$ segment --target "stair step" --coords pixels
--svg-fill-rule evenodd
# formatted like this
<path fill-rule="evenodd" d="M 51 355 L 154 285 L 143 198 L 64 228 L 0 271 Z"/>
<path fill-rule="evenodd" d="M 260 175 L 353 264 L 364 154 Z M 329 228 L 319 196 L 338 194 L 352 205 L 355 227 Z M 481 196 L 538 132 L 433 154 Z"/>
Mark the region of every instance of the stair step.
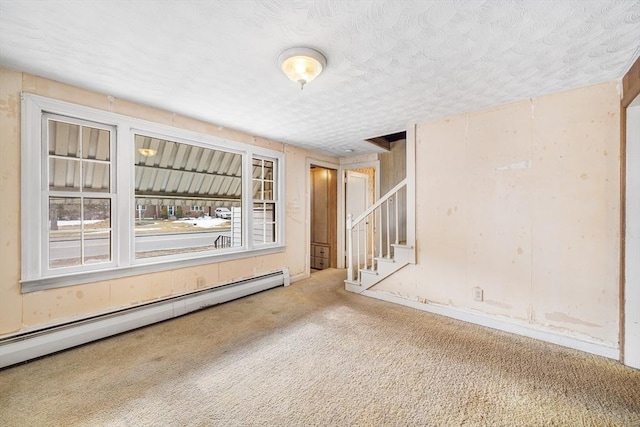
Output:
<path fill-rule="evenodd" d="M 413 246 L 404 244 L 391 244 L 392 247 L 396 248 L 409 249 L 413 249 Z"/>
<path fill-rule="evenodd" d="M 416 251 L 414 247 L 415 246 L 403 244 L 391 244 L 394 249 L 394 257 L 398 262 L 403 263 L 410 263 L 415 264 L 415 255 Z"/>
<path fill-rule="evenodd" d="M 378 275 L 378 271 L 377 270 L 369 269 L 360 269 L 360 273 L 364 273 L 374 275 Z"/>
<path fill-rule="evenodd" d="M 382 262 L 395 263 L 395 259 L 393 258 L 381 257 L 377 257 L 374 259 L 378 262 Z"/>
<path fill-rule="evenodd" d="M 365 290 L 359 282 L 357 282 L 345 280 L 345 287 L 347 291 L 357 293 L 361 293 Z"/>

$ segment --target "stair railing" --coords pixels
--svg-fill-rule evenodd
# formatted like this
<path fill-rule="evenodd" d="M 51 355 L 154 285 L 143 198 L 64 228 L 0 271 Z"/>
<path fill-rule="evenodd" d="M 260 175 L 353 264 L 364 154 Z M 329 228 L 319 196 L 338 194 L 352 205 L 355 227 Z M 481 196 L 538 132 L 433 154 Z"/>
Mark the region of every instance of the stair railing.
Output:
<path fill-rule="evenodd" d="M 231 236 L 222 235 L 218 235 L 214 242 L 214 246 L 216 249 L 221 248 L 226 248 L 231 247 Z"/>
<path fill-rule="evenodd" d="M 376 270 L 376 257 L 382 257 L 390 259 L 392 255 L 392 242 L 398 245 L 400 233 L 398 194 L 406 187 L 407 183 L 406 178 L 354 219 L 352 214 L 348 213 L 346 223 L 347 253 L 347 280 L 360 282 L 360 269 Z M 392 216 L 395 227 L 391 228 Z"/>

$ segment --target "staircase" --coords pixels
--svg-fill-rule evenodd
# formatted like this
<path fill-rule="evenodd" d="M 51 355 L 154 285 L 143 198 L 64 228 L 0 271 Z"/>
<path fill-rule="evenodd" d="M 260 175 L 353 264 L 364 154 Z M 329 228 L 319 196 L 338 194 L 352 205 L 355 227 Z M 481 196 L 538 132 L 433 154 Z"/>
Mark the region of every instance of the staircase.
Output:
<path fill-rule="evenodd" d="M 350 213 L 347 217 L 346 231 L 347 245 L 346 263 L 347 267 L 347 279 L 345 283 L 346 290 L 353 292 L 360 293 L 374 285 L 410 263 L 415 263 L 415 247 L 408 245 L 402 240 L 406 233 L 406 221 L 401 221 L 400 208 L 398 201 L 406 190 L 407 182 L 406 178 L 355 219 Z"/>

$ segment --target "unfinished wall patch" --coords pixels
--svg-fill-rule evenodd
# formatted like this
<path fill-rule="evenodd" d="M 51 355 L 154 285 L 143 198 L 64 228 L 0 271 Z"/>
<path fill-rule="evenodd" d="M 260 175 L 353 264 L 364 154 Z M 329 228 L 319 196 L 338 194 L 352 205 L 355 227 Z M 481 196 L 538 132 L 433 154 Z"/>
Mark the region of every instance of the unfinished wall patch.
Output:
<path fill-rule="evenodd" d="M 525 160 L 527 161 L 523 161 L 514 163 L 504 166 L 498 167 L 495 169 L 496 171 L 501 170 L 512 170 L 527 169 L 531 169 L 532 163 L 530 160 Z"/>
<path fill-rule="evenodd" d="M 578 324 L 591 327 L 601 327 L 601 325 L 596 324 L 579 319 L 560 312 L 555 312 L 551 313 L 545 313 L 545 318 L 550 321 L 562 323 Z"/>

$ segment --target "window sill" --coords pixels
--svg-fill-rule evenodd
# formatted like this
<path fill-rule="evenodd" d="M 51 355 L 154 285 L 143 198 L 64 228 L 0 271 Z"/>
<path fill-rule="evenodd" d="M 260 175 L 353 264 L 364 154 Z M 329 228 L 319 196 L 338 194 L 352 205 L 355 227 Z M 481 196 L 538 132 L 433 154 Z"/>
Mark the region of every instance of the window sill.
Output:
<path fill-rule="evenodd" d="M 234 260 L 285 252 L 285 246 L 272 246 L 267 248 L 257 249 L 250 251 L 237 252 L 215 255 L 209 255 L 185 259 L 148 263 L 88 272 L 69 274 L 61 276 L 49 277 L 30 280 L 23 280 L 21 283 L 21 290 L 22 294 L 95 282 L 177 269 Z"/>

